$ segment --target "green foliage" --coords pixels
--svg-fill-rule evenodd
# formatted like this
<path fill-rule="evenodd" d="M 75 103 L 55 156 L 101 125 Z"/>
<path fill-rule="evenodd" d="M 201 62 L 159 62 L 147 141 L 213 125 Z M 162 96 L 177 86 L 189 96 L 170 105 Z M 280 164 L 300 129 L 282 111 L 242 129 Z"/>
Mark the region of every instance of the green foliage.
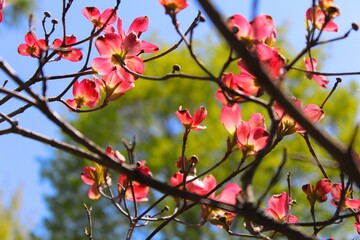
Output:
<path fill-rule="evenodd" d="M 6 0 L 6 7 L 3 11 L 5 20 L 4 21 L 5 23 L 10 25 L 13 26 L 18 26 L 22 21 L 23 19 L 28 20 L 30 13 L 33 12 L 36 7 L 36 2 L 32 0 Z"/>
<path fill-rule="evenodd" d="M 19 214 L 21 209 L 20 203 L 22 198 L 21 195 L 21 188 L 19 190 L 9 197 L 7 205 L 3 200 L 4 198 L 3 194 L 0 194 L 0 239 L 5 240 L 30 240 L 30 235 L 27 228 L 20 222 L 20 218 Z"/>

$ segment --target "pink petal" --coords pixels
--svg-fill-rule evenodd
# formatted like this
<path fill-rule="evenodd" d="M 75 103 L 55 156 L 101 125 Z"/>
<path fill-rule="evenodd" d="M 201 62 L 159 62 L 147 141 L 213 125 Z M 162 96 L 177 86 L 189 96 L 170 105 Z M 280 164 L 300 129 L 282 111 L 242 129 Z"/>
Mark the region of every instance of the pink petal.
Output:
<path fill-rule="evenodd" d="M 253 145 L 254 151 L 257 152 L 264 148 L 266 146 L 269 136 L 269 134 L 262 128 L 254 128 L 256 129 L 252 129 L 249 135 L 248 140 L 248 145 Z"/>
<path fill-rule="evenodd" d="M 233 134 L 238 126 L 240 125 L 242 121 L 241 112 L 240 106 L 238 104 L 234 104 L 231 106 L 223 105 L 221 115 L 221 122 L 225 127 L 230 134 Z"/>
<path fill-rule="evenodd" d="M 77 62 L 81 60 L 83 56 L 81 51 L 80 50 L 76 48 L 72 48 L 70 52 L 67 53 L 62 55 L 64 58 L 68 60 L 73 62 Z"/>
<path fill-rule="evenodd" d="M 113 54 L 119 53 L 123 52 L 121 48 L 123 44 L 123 42 L 120 36 L 114 33 L 107 33 L 103 36 L 101 36 L 95 41 L 95 45 L 98 51 L 102 57 L 106 57 L 111 58 Z"/>
<path fill-rule="evenodd" d="M 56 49 L 60 47 L 61 47 L 62 43 L 62 40 L 58 38 L 54 40 L 53 43 L 53 48 Z"/>
<path fill-rule="evenodd" d="M 238 85 L 238 88 L 246 94 L 249 95 L 253 95 L 258 93 L 259 91 L 259 86 L 256 85 L 254 76 L 247 73 L 243 72 L 237 75 L 236 76 L 236 81 Z"/>
<path fill-rule="evenodd" d="M 37 40 L 36 36 L 31 32 L 29 32 L 25 35 L 25 39 L 24 37 L 26 43 L 32 46 L 36 44 Z"/>
<path fill-rule="evenodd" d="M 100 15 L 100 19 L 102 23 L 105 23 L 111 15 L 114 10 L 113 8 L 108 8 Z M 114 23 L 116 21 L 117 17 L 116 12 L 115 13 L 110 19 L 108 22 L 108 25 L 110 25 Z"/>
<path fill-rule="evenodd" d="M 98 187 L 97 185 L 93 185 L 89 190 L 88 195 L 89 198 L 95 200 L 99 199 L 101 196 L 100 191 L 99 193 Z"/>
<path fill-rule="evenodd" d="M 144 71 L 144 64 L 143 60 L 136 56 L 132 56 L 130 57 L 126 57 L 125 62 L 126 67 L 131 70 L 135 72 L 135 73 L 142 74 Z"/>
<path fill-rule="evenodd" d="M 251 28 L 249 34 L 252 38 L 261 41 L 265 41 L 271 37 L 275 37 L 275 33 L 273 20 L 270 16 L 266 15 L 259 15 L 254 18 L 254 20 L 249 24 L 251 24 Z"/>
<path fill-rule="evenodd" d="M 146 32 L 148 28 L 149 18 L 146 16 L 141 16 L 143 17 L 138 17 L 135 19 L 134 20 L 130 26 L 128 32 L 134 31 L 138 37 L 140 33 Z"/>
<path fill-rule="evenodd" d="M 234 15 L 228 19 L 227 24 L 228 27 L 231 31 L 236 30 L 237 30 L 236 35 L 239 39 L 247 37 L 251 28 L 251 27 L 249 23 L 243 16 L 239 14 L 236 14 Z"/>
<path fill-rule="evenodd" d="M 329 83 L 329 79 L 322 75 L 319 75 L 313 74 L 312 78 L 313 78 L 316 83 L 320 86 L 324 88 L 326 88 L 327 84 Z"/>
<path fill-rule="evenodd" d="M 141 42 L 135 34 L 134 32 L 130 32 L 125 38 L 123 44 L 123 51 L 127 52 L 126 53 L 126 56 L 137 56 L 141 51 Z"/>
<path fill-rule="evenodd" d="M 207 115 L 207 111 L 205 107 L 202 106 L 198 109 L 197 110 L 194 115 L 193 122 L 193 126 L 197 126 L 202 123 L 204 119 L 205 119 Z"/>
<path fill-rule="evenodd" d="M 288 218 L 287 222 L 290 223 L 298 223 L 298 218 L 297 217 L 293 215 L 289 215 Z"/>
<path fill-rule="evenodd" d="M 260 113 L 255 113 L 253 114 L 252 114 L 248 122 L 250 126 L 251 129 L 258 128 L 256 127 L 263 128 L 265 131 L 266 129 L 265 120 L 263 115 Z"/>
<path fill-rule="evenodd" d="M 67 102 L 66 103 L 73 107 L 73 108 L 77 109 L 78 108 L 77 103 L 75 99 L 69 99 L 65 101 Z M 69 110 L 71 111 L 70 107 Z"/>
<path fill-rule="evenodd" d="M 312 122 L 315 123 L 321 120 L 324 116 L 324 111 L 318 106 L 314 104 L 310 104 L 306 106 L 303 111 L 304 115 Z"/>
<path fill-rule="evenodd" d="M 107 75 L 113 70 L 114 66 L 109 58 L 97 57 L 98 58 L 94 58 L 92 62 L 92 67 L 98 74 L 103 75 Z"/>
<path fill-rule="evenodd" d="M 236 203 L 236 197 L 240 192 L 241 194 L 242 190 L 238 184 L 232 183 L 230 183 L 226 185 L 223 190 L 216 198 L 217 201 L 223 202 L 228 204 L 235 205 Z"/>
<path fill-rule="evenodd" d="M 66 36 L 65 39 L 65 43 L 66 45 L 70 45 L 76 43 L 76 36 L 74 35 L 68 35 L 70 36 Z"/>
<path fill-rule="evenodd" d="M 337 203 L 340 199 L 342 187 L 342 184 L 340 183 L 336 183 L 332 185 L 332 186 L 331 194 L 333 198 Z"/>
<path fill-rule="evenodd" d="M 157 45 L 156 47 L 156 45 L 143 40 L 141 40 L 141 46 L 142 52 L 146 53 L 150 53 L 157 52 L 159 49 Z"/>
<path fill-rule="evenodd" d="M 182 109 L 181 106 L 177 112 L 176 110 L 176 114 L 182 125 L 187 126 L 191 126 L 192 124 L 193 119 L 188 110 L 186 109 Z"/>
<path fill-rule="evenodd" d="M 24 56 L 28 56 L 30 55 L 28 51 L 27 51 L 29 46 L 26 44 L 20 44 L 18 48 L 18 53 Z"/>
<path fill-rule="evenodd" d="M 118 20 L 117 25 L 118 33 L 123 40 L 125 37 L 125 32 L 122 25 L 122 21 L 119 17 Z"/>
<path fill-rule="evenodd" d="M 147 194 L 148 196 L 149 191 L 149 187 L 145 185 L 143 185 L 137 182 L 133 181 L 132 183 L 134 191 L 135 199 L 136 202 L 148 201 Z M 130 185 L 129 185 L 126 191 L 126 198 L 131 201 L 133 201 L 133 196 L 132 191 Z"/>
<path fill-rule="evenodd" d="M 243 121 L 238 127 L 237 130 L 237 139 L 239 146 L 240 149 L 248 143 L 248 139 L 250 132 L 250 127 L 248 123 Z"/>
<path fill-rule="evenodd" d="M 334 21 L 330 21 L 325 25 L 324 30 L 324 31 L 337 32 L 338 32 L 338 26 Z"/>
<path fill-rule="evenodd" d="M 95 7 L 85 7 L 82 12 L 85 17 L 89 20 L 91 21 L 95 18 L 97 18 L 100 14 L 99 10 Z"/>
<path fill-rule="evenodd" d="M 95 171 L 96 171 L 94 167 L 89 166 L 85 166 L 87 167 L 84 167 L 82 174 L 81 172 L 81 177 L 82 181 L 86 184 L 91 185 L 95 184 L 95 180 L 94 177 Z"/>
<path fill-rule="evenodd" d="M 360 210 L 360 200 L 356 199 L 345 199 L 345 204 L 347 208 L 355 209 L 356 210 Z"/>
<path fill-rule="evenodd" d="M 204 195 L 208 193 L 215 188 L 217 184 L 216 181 L 215 177 L 212 175 L 207 175 L 203 180 L 204 190 L 203 188 L 203 193 L 197 193 L 200 195 Z M 215 196 L 215 191 L 209 195 L 209 198 L 214 198 Z"/>
<path fill-rule="evenodd" d="M 268 202 L 269 208 L 273 210 L 278 215 L 280 219 L 284 219 L 288 212 L 288 205 L 290 200 L 289 197 L 286 192 L 284 192 L 282 193 L 277 195 L 273 195 L 269 200 Z"/>

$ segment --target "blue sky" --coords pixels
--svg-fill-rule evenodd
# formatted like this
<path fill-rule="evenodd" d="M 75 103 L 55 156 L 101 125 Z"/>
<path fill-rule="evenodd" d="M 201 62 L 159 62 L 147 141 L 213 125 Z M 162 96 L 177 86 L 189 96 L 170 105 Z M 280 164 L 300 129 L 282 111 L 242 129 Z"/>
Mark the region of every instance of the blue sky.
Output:
<path fill-rule="evenodd" d="M 1 153 L 0 162 L 0 196 L 8 199 L 8 193 L 14 192 L 20 186 L 23 190 L 22 220 L 31 228 L 41 229 L 41 219 L 47 213 L 45 204 L 41 195 L 51 191 L 50 187 L 41 181 L 39 159 L 50 159 L 54 150 L 40 143 L 14 135 L 0 136 L 0 149 Z M 289 31 L 286 33 L 286 37 L 291 43 L 294 49 L 298 51 L 303 48 L 305 40 L 304 17 L 306 9 L 310 6 L 311 1 L 264 0 L 259 3 L 259 13 L 265 13 L 272 16 L 276 26 L 287 25 Z M 158 4 L 158 0 L 123 0 L 118 13 L 127 27 L 135 17 L 146 15 L 150 18 L 149 31 L 143 35 L 144 39 L 156 33 L 161 38 L 167 39 L 174 44 L 178 39 L 168 17 L 164 15 L 164 9 Z M 15 28 L 0 24 L 0 56 L 6 60 L 15 70 L 19 76 L 25 79 L 32 75 L 32 71 L 36 66 L 36 60 L 18 55 L 17 50 L 18 45 L 23 42 L 23 38 L 28 29 L 28 24 L 24 20 L 21 25 Z M 324 49 L 328 57 L 325 62 L 321 62 L 322 70 L 329 72 L 356 71 L 360 69 L 360 62 L 357 57 L 360 53 L 360 37 L 359 33 L 352 33 L 348 39 L 327 45 Z M 341 9 L 341 16 L 336 19 L 340 29 L 339 33 L 323 35 L 325 38 L 339 36 L 349 29 L 352 22 L 360 22 L 360 1 L 352 0 L 348 1 L 335 1 Z M 54 138 L 59 138 L 58 130 L 35 110 L 30 110 L 18 117 L 20 125 Z M 68 33 L 77 35 L 79 39 L 86 36 L 91 29 L 90 23 L 81 15 L 81 11 L 84 6 L 82 1 L 75 1 L 68 17 Z M 214 1 L 222 12 L 227 16 L 238 13 L 250 18 L 250 0 L 219 0 Z M 60 19 L 61 0 L 53 1 L 40 0 L 34 14 L 35 20 L 34 24 L 36 33 L 41 37 L 41 27 L 40 22 L 43 11 L 50 11 L 53 17 Z M 198 5 L 193 1 L 189 1 L 191 5 L 178 15 L 181 26 L 185 29 L 197 14 Z M 70 73 L 81 66 L 64 61 L 60 66 L 56 63 L 46 69 L 47 75 Z M 116 1 L 105 0 L 101 1 L 87 0 L 87 6 L 96 6 L 102 11 Z M 209 22 L 199 26 L 195 35 L 200 40 L 209 33 L 212 26 Z M 8 112 L 20 104 L 16 101 L 12 101 L 0 108 L 0 112 Z M 55 94 L 65 83 L 55 83 L 49 90 L 50 95 Z M 68 114 L 68 111 L 61 105 L 55 104 L 51 106 L 61 114 Z M 360 78 L 352 76 L 343 78 L 344 82 Z M 7 78 L 1 71 L 0 76 L 0 84 Z M 60 30 L 54 34 L 60 36 Z M 1 129 L 5 127 L 4 123 L 0 125 Z M 9 82 L 8 87 L 15 86 Z"/>

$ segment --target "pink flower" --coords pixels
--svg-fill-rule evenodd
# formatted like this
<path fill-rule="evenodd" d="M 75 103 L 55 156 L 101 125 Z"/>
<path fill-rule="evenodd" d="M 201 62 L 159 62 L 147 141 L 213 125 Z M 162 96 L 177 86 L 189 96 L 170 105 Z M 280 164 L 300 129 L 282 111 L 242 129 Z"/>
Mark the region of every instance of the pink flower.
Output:
<path fill-rule="evenodd" d="M 135 84 L 131 82 L 126 81 L 122 81 L 115 76 L 112 75 L 117 74 L 113 70 L 109 75 L 105 76 L 103 76 L 101 81 L 97 78 L 94 77 L 96 85 L 101 89 L 101 91 L 105 93 L 105 101 L 113 101 L 119 98 L 123 95 L 129 90 L 135 87 Z"/>
<path fill-rule="evenodd" d="M 330 179 L 324 178 L 320 180 L 319 180 L 316 185 L 316 188 L 310 183 L 302 186 L 302 189 L 305 193 L 306 194 L 309 201 L 312 205 L 316 202 L 314 201 L 324 202 L 328 199 L 327 198 L 326 194 L 330 192 L 332 188 L 332 183 Z"/>
<path fill-rule="evenodd" d="M 168 14 L 178 13 L 181 10 L 185 8 L 189 5 L 186 0 L 159 0 L 160 4 L 165 7 L 165 13 Z"/>
<path fill-rule="evenodd" d="M 209 221 L 213 224 L 221 228 L 228 229 L 232 222 L 236 214 L 219 209 L 215 209 L 211 207 L 206 205 L 202 205 L 202 215 L 201 213 L 202 218 Z M 242 190 L 238 184 L 230 183 L 225 186 L 223 190 L 219 195 L 215 196 L 215 191 L 211 193 L 208 197 L 217 201 L 232 205 L 236 205 L 236 199 L 237 195 L 242 193 Z M 211 175 L 208 175 L 203 179 L 204 189 L 196 193 L 202 195 L 207 195 L 211 191 L 217 186 L 216 179 Z"/>
<path fill-rule="evenodd" d="M 84 183 L 88 185 L 92 185 L 88 192 L 88 197 L 91 199 L 95 200 L 100 199 L 101 195 L 99 191 L 100 188 L 106 185 L 104 177 L 106 169 L 106 168 L 100 165 L 95 163 L 95 167 L 89 166 L 84 167 L 84 168 L 81 174 L 81 178 Z M 107 183 L 109 184 L 111 183 L 111 179 L 109 174 L 107 174 L 106 179 Z"/>
<path fill-rule="evenodd" d="M 3 15 L 2 11 L 5 7 L 5 0 L 0 0 L 0 23 L 1 23 L 3 19 Z"/>
<path fill-rule="evenodd" d="M 95 45 L 101 56 L 93 59 L 92 64 L 93 69 L 98 72 L 101 76 L 116 78 L 109 81 L 118 83 L 124 81 L 133 82 L 137 79 L 123 68 L 124 65 L 130 70 L 141 75 L 144 70 L 144 63 L 138 56 L 140 53 L 153 52 L 159 50 L 156 46 L 150 43 L 143 41 L 138 38 L 142 32 L 146 31 L 148 26 L 148 17 L 139 17 L 134 20 L 129 29 L 128 35 L 124 32 L 121 19 L 118 19 L 117 29 L 118 27 L 118 34 L 112 33 L 107 33 L 96 40 Z"/>
<path fill-rule="evenodd" d="M 304 76 L 309 79 L 314 79 L 317 84 L 324 88 L 326 88 L 326 86 L 329 82 L 329 81 L 325 76 L 316 74 L 308 73 Z M 316 70 L 317 64 L 317 60 L 314 58 L 304 58 L 304 60 L 305 66 L 308 71 L 314 72 L 318 71 Z"/>
<path fill-rule="evenodd" d="M 204 185 L 204 183 L 198 179 L 191 181 L 189 181 L 196 177 L 195 175 L 188 175 L 186 178 L 187 183 L 186 184 L 186 190 L 190 192 L 200 194 L 198 193 L 203 193 Z M 171 176 L 170 181 L 170 185 L 174 187 L 178 186 L 181 190 L 182 189 L 183 181 L 183 173 L 177 172 Z"/>
<path fill-rule="evenodd" d="M 263 70 L 267 75 L 270 79 L 281 80 L 284 78 L 285 73 L 283 68 L 285 63 L 285 60 L 283 56 L 278 52 L 280 50 L 277 48 L 272 48 L 267 45 L 263 43 L 259 43 L 254 47 L 257 55 L 259 59 L 261 66 Z"/>
<path fill-rule="evenodd" d="M 328 17 L 325 15 L 324 10 L 320 8 L 322 7 L 317 6 L 314 8 L 309 8 L 306 13 L 306 17 L 307 23 L 308 25 L 314 23 L 316 28 L 320 30 L 328 31 L 332 32 L 336 32 L 338 31 L 338 27 L 336 23 L 332 20 L 332 18 L 338 16 L 340 13 L 338 9 L 336 7 L 331 10 L 335 12 L 327 13 Z"/>
<path fill-rule="evenodd" d="M 68 45 L 72 45 L 72 44 L 76 43 L 76 37 L 75 35 L 65 36 L 65 43 L 60 39 L 55 39 L 53 43 L 53 48 L 58 51 L 58 55 L 62 58 L 66 59 L 73 62 L 77 62 L 81 60 L 82 58 L 82 53 L 79 49 L 71 47 L 68 47 Z"/>
<path fill-rule="evenodd" d="M 232 30 L 236 35 L 238 39 L 245 41 L 250 48 L 254 44 L 261 42 L 268 44 L 273 43 L 276 39 L 276 31 L 274 27 L 274 22 L 271 16 L 265 15 L 259 15 L 254 18 L 254 20 L 249 23 L 242 15 L 236 14 L 231 17 L 227 20 L 227 24 L 228 28 Z"/>
<path fill-rule="evenodd" d="M 256 84 L 255 82 L 255 78 L 252 74 L 248 72 L 244 65 L 242 61 L 240 60 L 238 64 L 238 66 L 240 70 L 240 74 L 235 75 L 232 73 L 225 73 L 222 78 L 222 81 L 226 87 L 234 91 L 242 94 L 247 96 L 256 94 L 259 92 L 259 88 Z M 216 98 L 222 103 L 226 105 L 229 105 L 228 99 L 225 97 L 223 92 L 221 88 L 219 86 L 219 90 L 216 93 Z M 238 101 L 242 100 L 242 98 L 233 94 L 229 92 L 226 93 L 228 97 L 229 98 L 234 101 Z"/>
<path fill-rule="evenodd" d="M 192 117 L 187 109 L 182 109 L 181 105 L 176 113 L 177 116 L 181 123 L 186 129 L 193 130 L 201 130 L 206 128 L 206 126 L 200 126 L 200 125 L 207 115 L 207 111 L 205 107 L 201 106 L 195 113 L 194 117 Z"/>
<path fill-rule="evenodd" d="M 292 134 L 296 132 L 300 133 L 304 133 L 307 132 L 288 115 L 286 114 L 280 105 L 276 102 L 275 101 L 274 107 L 277 117 L 281 118 L 281 120 L 279 130 L 281 135 L 287 135 Z M 317 123 L 318 122 L 324 117 L 324 113 L 322 109 L 318 106 L 314 104 L 309 104 L 302 110 L 304 115 L 313 123 Z M 302 109 L 302 104 L 300 100 L 295 98 L 291 98 L 291 99 L 293 103 L 298 109 Z"/>
<path fill-rule="evenodd" d="M 263 115 L 259 113 L 254 113 L 250 118 L 248 122 L 243 121 L 237 128 L 237 143 L 240 149 L 246 156 L 255 154 L 266 146 L 268 139 L 269 135 L 266 129 L 265 123 Z"/>
<path fill-rule="evenodd" d="M 99 29 L 103 27 L 108 19 L 109 19 L 103 31 L 106 32 L 115 32 L 115 29 L 111 26 L 109 26 L 115 22 L 117 17 L 115 12 L 110 19 L 110 17 L 114 9 L 110 8 L 106 9 L 102 14 L 96 7 L 85 7 L 82 12 L 85 17 L 93 23 L 95 28 Z"/>
<path fill-rule="evenodd" d="M 268 204 L 269 208 L 266 209 L 266 213 L 270 216 L 274 218 L 275 220 L 280 222 L 297 223 L 298 221 L 297 217 L 289 214 L 289 207 L 291 204 L 291 200 L 287 193 L 283 191 L 283 193 L 276 195 L 274 195 L 269 199 Z"/>
<path fill-rule="evenodd" d="M 347 190 L 344 197 L 344 201 L 341 207 L 342 211 L 343 210 L 347 209 L 360 210 L 360 200 L 356 199 L 354 199 L 348 198 L 351 196 L 352 190 Z M 341 196 L 341 191 L 346 189 L 341 185 L 343 184 L 340 183 L 334 183 L 332 187 L 331 194 L 333 198 L 331 202 L 334 206 L 337 206 L 339 204 Z"/>
<path fill-rule="evenodd" d="M 126 174 L 120 174 L 118 182 L 118 186 L 119 192 L 124 192 L 125 190 L 125 198 L 131 201 L 134 201 L 134 196 L 136 202 L 147 201 L 148 201 L 147 194 L 148 196 L 149 191 L 149 187 L 140 183 L 136 181 L 131 181 L 131 184 L 126 175 Z M 140 174 L 142 174 L 149 177 L 152 177 L 152 174 L 150 170 L 146 165 L 145 167 L 146 161 L 144 160 L 137 162 L 137 167 L 136 167 Z M 132 184 L 133 191 L 132 192 L 131 185 Z"/>
<path fill-rule="evenodd" d="M 100 95 L 99 90 L 95 83 L 89 79 L 85 79 L 80 82 L 76 81 L 73 86 L 73 93 L 74 99 L 70 99 L 66 101 L 68 104 L 77 109 L 79 109 L 83 106 L 85 106 L 89 108 L 93 108 L 96 106 L 100 99 Z"/>
<path fill-rule="evenodd" d="M 19 54 L 23 55 L 24 56 L 29 56 L 37 58 L 39 58 L 41 54 L 41 51 L 46 51 L 47 47 L 46 48 L 46 43 L 44 39 L 40 39 L 38 40 L 34 32 L 28 32 L 25 36 L 25 43 L 19 45 L 18 50 Z"/>

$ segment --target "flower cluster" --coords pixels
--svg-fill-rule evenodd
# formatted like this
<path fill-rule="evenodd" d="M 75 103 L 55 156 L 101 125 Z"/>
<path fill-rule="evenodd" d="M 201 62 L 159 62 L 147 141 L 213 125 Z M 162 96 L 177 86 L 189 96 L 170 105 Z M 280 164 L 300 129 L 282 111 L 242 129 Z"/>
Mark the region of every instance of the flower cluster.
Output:
<path fill-rule="evenodd" d="M 337 32 L 338 28 L 337 24 L 333 21 L 334 18 L 340 15 L 340 11 L 338 7 L 333 4 L 333 0 L 319 0 L 319 4 L 314 7 L 309 8 L 306 13 L 306 18 L 307 28 L 310 29 L 310 25 L 313 26 L 318 29 L 324 31 Z"/>
<path fill-rule="evenodd" d="M 107 168 L 95 163 L 94 166 L 86 166 L 81 174 L 81 178 L 84 183 L 91 186 L 91 187 L 88 193 L 89 198 L 95 200 L 99 199 L 103 194 L 101 190 L 103 188 L 109 187 L 111 184 L 111 178 L 108 172 Z M 117 187 L 118 185 L 118 191 L 121 197 L 131 201 L 141 202 L 142 201 L 148 201 L 147 196 L 149 192 L 149 187 L 136 181 L 129 180 L 126 174 L 120 174 L 118 180 Z M 121 164 L 125 164 L 125 157 L 119 152 L 113 150 L 110 146 L 106 148 L 106 154 L 111 157 L 117 162 Z M 147 161 L 143 160 L 136 163 L 136 169 L 139 173 L 152 178 L 152 174 L 149 167 L 145 166 L 146 162 Z"/>
<path fill-rule="evenodd" d="M 151 43 L 139 39 L 140 35 L 147 30 L 149 20 L 147 16 L 143 16 L 135 19 L 130 26 L 126 34 L 122 25 L 122 20 L 119 18 L 117 22 L 117 29 L 118 33 L 112 32 L 107 32 L 95 40 L 95 45 L 101 56 L 93 59 L 92 63 L 92 67 L 101 77 L 101 88 L 105 93 L 106 101 L 112 101 L 117 99 L 121 96 L 128 90 L 134 87 L 134 83 L 137 77 L 133 74 L 142 74 L 144 70 L 144 64 L 139 55 L 142 53 L 150 53 L 158 51 L 158 47 Z"/>
<path fill-rule="evenodd" d="M 217 186 L 216 180 L 214 176 L 210 175 L 206 176 L 203 180 L 198 179 L 195 174 L 191 174 L 186 177 L 185 186 L 187 191 L 203 196 L 205 196 L 211 199 L 228 204 L 235 205 L 237 195 L 242 193 L 242 190 L 238 184 L 232 183 L 228 183 L 224 188 L 222 192 L 218 195 L 215 194 L 215 190 Z M 206 221 L 210 221 L 212 224 L 228 230 L 236 214 L 219 209 L 214 208 L 206 205 L 202 205 L 202 210 L 201 217 Z M 184 180 L 184 174 L 180 172 L 176 172 L 170 179 L 170 184 L 174 187 L 178 187 L 182 188 Z"/>
<path fill-rule="evenodd" d="M 281 120 L 280 122 L 279 129 L 278 131 L 280 136 L 283 136 L 295 133 L 296 132 L 302 134 L 306 132 L 306 131 L 287 114 L 277 102 L 275 102 L 274 107 L 277 117 Z M 301 110 L 306 117 L 313 123 L 316 123 L 320 121 L 324 116 L 324 111 L 318 106 L 314 104 L 309 104 L 302 109 L 302 105 L 301 100 L 293 97 L 291 99 L 293 104 L 300 110 Z"/>
<path fill-rule="evenodd" d="M 231 106 L 223 105 L 222 109 L 221 118 L 221 123 L 223 124 L 230 134 L 236 133 L 237 144 L 239 148 L 245 156 L 251 155 L 255 155 L 259 151 L 264 148 L 267 143 L 269 134 L 266 129 L 265 121 L 263 115 L 260 113 L 255 113 L 251 115 L 249 121 L 245 121 L 242 119 L 240 106 L 237 103 Z"/>

